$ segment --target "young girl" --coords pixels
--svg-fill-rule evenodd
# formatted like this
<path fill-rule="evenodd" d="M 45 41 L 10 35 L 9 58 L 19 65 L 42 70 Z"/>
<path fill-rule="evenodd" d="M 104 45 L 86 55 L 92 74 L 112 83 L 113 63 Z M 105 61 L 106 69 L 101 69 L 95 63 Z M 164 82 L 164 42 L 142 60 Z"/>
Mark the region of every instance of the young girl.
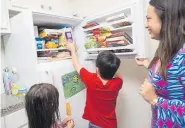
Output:
<path fill-rule="evenodd" d="M 185 128 L 185 43 L 185 0 L 151 0 L 148 8 L 147 15 L 147 22 L 146 27 L 150 33 L 152 39 L 160 40 L 159 46 L 152 61 L 150 63 L 146 58 L 145 60 L 141 59 L 136 59 L 137 64 L 144 66 L 149 69 L 150 81 L 146 80 L 143 84 L 140 89 L 140 93 L 146 101 L 153 105 L 152 114 L 153 112 L 152 124 L 152 128 Z"/>
<path fill-rule="evenodd" d="M 25 106 L 28 118 L 29 124 L 29 128 L 72 128 L 74 127 L 74 123 L 72 119 L 68 118 L 67 118 L 62 122 L 60 122 L 60 118 L 59 111 L 58 106 L 59 108 L 59 95 L 58 91 L 53 85 L 45 83 L 40 83 L 42 84 L 36 84 L 31 87 L 25 98 Z"/>

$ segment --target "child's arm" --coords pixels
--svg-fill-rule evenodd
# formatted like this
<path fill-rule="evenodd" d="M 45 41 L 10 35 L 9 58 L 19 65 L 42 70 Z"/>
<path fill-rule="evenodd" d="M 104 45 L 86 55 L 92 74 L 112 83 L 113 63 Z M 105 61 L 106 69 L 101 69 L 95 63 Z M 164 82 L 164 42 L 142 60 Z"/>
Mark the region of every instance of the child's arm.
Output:
<path fill-rule="evenodd" d="M 115 78 L 119 78 L 122 79 L 123 78 L 120 72 L 118 70 L 115 75 L 114 74 Z"/>
<path fill-rule="evenodd" d="M 118 84 L 117 88 L 119 91 L 122 87 L 123 82 L 123 78 L 120 72 L 118 71 L 117 71 L 114 76 L 116 79 L 117 77 L 117 86 Z"/>
<path fill-rule="evenodd" d="M 75 47 L 74 43 L 69 43 L 67 46 L 70 51 L 71 49 L 72 58 L 72 62 L 74 66 L 74 67 L 80 76 L 80 77 L 82 81 L 86 87 L 90 87 L 91 86 L 88 86 L 92 84 L 88 84 L 90 83 L 95 79 L 93 78 L 97 76 L 93 74 L 95 73 L 93 73 L 89 72 L 89 71 L 82 67 L 79 63 L 78 58 L 75 51 Z"/>
<path fill-rule="evenodd" d="M 82 67 L 79 63 L 78 58 L 76 54 L 75 47 L 74 43 L 68 43 L 67 48 L 68 46 L 68 48 L 71 52 L 72 56 L 71 54 L 72 58 L 72 62 L 74 67 L 79 74 Z"/>

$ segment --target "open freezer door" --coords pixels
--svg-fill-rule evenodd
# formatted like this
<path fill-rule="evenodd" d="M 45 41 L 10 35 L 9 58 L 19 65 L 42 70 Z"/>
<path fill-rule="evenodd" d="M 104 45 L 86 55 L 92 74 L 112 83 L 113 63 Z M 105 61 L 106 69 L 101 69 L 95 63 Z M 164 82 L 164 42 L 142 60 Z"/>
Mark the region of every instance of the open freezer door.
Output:
<path fill-rule="evenodd" d="M 15 67 L 20 75 L 20 80 L 23 85 L 29 88 L 31 86 L 36 83 L 36 67 L 37 63 L 36 56 L 36 49 L 34 35 L 33 23 L 32 12 L 28 11 L 24 11 L 11 18 L 10 22 L 11 28 L 11 34 L 4 37 L 5 47 L 5 53 L 6 63 L 8 67 Z"/>

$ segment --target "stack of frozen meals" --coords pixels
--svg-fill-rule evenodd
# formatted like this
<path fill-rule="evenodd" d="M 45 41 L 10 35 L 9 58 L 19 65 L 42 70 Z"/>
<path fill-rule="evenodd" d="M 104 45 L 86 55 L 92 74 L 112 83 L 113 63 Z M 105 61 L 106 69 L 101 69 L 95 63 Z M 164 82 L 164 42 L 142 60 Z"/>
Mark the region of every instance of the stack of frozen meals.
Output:
<path fill-rule="evenodd" d="M 125 46 L 131 44 L 133 44 L 133 39 L 125 32 L 117 32 L 119 33 L 114 33 L 110 35 L 110 36 L 106 38 L 106 46 L 108 47 L 112 47 Z"/>

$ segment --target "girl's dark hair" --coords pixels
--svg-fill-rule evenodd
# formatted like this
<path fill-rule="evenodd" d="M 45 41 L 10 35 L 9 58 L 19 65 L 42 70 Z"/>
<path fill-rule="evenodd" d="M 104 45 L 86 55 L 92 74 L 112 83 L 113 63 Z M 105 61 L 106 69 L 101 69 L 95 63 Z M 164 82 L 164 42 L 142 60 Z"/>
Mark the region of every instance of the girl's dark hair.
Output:
<path fill-rule="evenodd" d="M 166 80 L 166 72 L 167 66 L 172 59 L 183 46 L 185 42 L 185 0 L 151 0 L 149 4 L 156 8 L 155 9 L 155 10 L 161 21 L 162 27 L 161 25 L 160 38 L 160 43 L 158 49 L 157 49 L 154 57 L 149 66 L 150 69 L 154 63 L 158 60 L 162 61 L 161 62 L 160 72 L 163 78 Z"/>
<path fill-rule="evenodd" d="M 119 58 L 113 53 L 110 51 L 104 51 L 100 53 L 97 58 L 96 63 L 96 67 L 100 68 L 99 69 L 100 74 L 101 78 L 105 79 L 106 80 L 112 79 L 114 76 L 119 67 L 121 62 Z"/>
<path fill-rule="evenodd" d="M 50 128 L 56 126 L 54 125 L 59 119 L 60 121 L 59 109 L 58 111 L 59 103 L 59 95 L 58 91 L 53 85 L 45 83 L 40 83 L 42 84 L 36 84 L 31 87 L 29 91 L 26 95 L 25 100 L 25 106 L 28 118 L 29 124 L 29 128 Z"/>

